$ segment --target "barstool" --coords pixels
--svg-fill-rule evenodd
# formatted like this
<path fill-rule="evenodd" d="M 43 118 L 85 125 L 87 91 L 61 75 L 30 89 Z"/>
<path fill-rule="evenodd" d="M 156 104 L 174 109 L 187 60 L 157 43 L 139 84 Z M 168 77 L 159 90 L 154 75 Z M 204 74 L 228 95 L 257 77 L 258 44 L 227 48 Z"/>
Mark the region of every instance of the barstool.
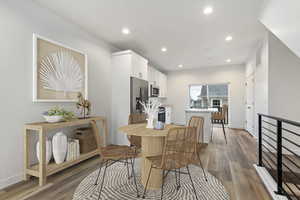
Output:
<path fill-rule="evenodd" d="M 224 124 L 225 122 L 225 118 L 227 114 L 228 110 L 228 106 L 227 105 L 223 105 L 221 109 L 221 112 L 213 112 L 212 115 L 211 119 L 212 127 L 211 142 L 213 138 L 213 124 L 218 124 L 215 122 L 221 122 L 224 136 L 226 144 L 227 144 L 227 140 L 226 135 Z"/>

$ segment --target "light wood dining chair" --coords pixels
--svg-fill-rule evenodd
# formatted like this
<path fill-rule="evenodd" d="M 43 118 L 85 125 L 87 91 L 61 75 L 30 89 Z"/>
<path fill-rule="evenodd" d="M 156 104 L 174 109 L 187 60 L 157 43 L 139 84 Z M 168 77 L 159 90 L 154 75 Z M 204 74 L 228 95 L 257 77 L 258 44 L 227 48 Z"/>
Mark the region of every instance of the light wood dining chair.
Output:
<path fill-rule="evenodd" d="M 130 147 L 134 148 L 135 156 L 136 157 L 132 158 L 132 163 L 134 168 L 135 162 L 135 158 L 139 157 L 141 152 L 141 137 L 139 136 L 131 136 L 127 135 L 128 141 L 129 139 Z M 147 118 L 146 114 L 142 113 L 133 113 L 135 114 L 130 114 L 128 118 L 128 124 L 136 124 L 145 123 L 147 122 L 146 118 Z M 129 176 L 128 179 L 129 179 L 133 176 Z M 126 163 L 128 169 L 128 162 L 127 164 Z"/>
<path fill-rule="evenodd" d="M 101 139 L 99 133 L 96 137 L 97 146 L 98 152 L 100 156 L 100 165 L 97 177 L 94 184 L 95 186 L 98 185 L 98 180 L 101 174 L 102 166 L 105 165 L 105 166 L 101 182 L 101 187 L 100 185 L 98 200 L 100 199 L 106 174 L 107 168 L 114 164 L 119 162 L 124 163 L 126 164 L 127 168 L 127 175 L 129 179 L 129 173 L 129 169 L 128 167 L 130 163 L 131 165 L 131 169 L 134 182 L 136 189 L 137 197 L 139 197 L 139 193 L 136 180 L 134 169 L 134 159 L 136 156 L 136 152 L 132 147 L 124 145 L 110 145 L 105 147 L 101 146 Z M 92 126 L 94 122 L 93 121 Z"/>
<path fill-rule="evenodd" d="M 226 144 L 227 144 L 227 140 L 226 136 L 225 127 L 224 125 L 225 121 L 228 111 L 228 106 L 224 104 L 222 107 L 220 112 L 213 112 L 212 115 L 211 119 L 212 127 L 211 142 L 213 139 L 213 125 L 219 123 L 223 124 L 222 125 L 223 132 Z"/>
<path fill-rule="evenodd" d="M 203 141 L 204 131 L 204 117 L 198 116 L 192 116 L 189 121 L 188 126 L 190 127 L 194 127 L 196 128 L 197 136 L 197 140 L 196 138 L 197 143 L 196 146 L 197 146 L 196 150 L 197 159 L 199 162 L 201 167 L 206 181 L 207 181 L 207 177 L 203 166 L 200 158 L 200 154 L 201 148 L 203 144 L 200 140 L 200 138 L 202 142 Z"/>
<path fill-rule="evenodd" d="M 180 174 L 188 174 L 195 194 L 197 199 L 198 199 L 197 195 L 191 175 L 188 166 L 192 161 L 196 152 L 196 141 L 197 135 L 195 127 L 177 127 L 169 130 L 167 135 L 165 139 L 165 143 L 162 155 L 147 157 L 147 158 L 151 163 L 151 167 L 147 178 L 146 185 L 144 189 L 143 198 L 145 198 L 146 193 L 148 184 L 151 174 L 153 168 L 163 170 L 161 193 L 161 200 L 163 197 L 165 179 L 169 172 L 174 172 L 176 180 L 177 190 L 179 190 L 180 186 L 178 182 L 178 175 L 180 180 Z M 179 170 L 185 166 L 188 172 L 186 173 Z"/>
<path fill-rule="evenodd" d="M 128 119 L 128 123 L 129 125 L 132 124 L 146 123 L 146 114 L 141 113 L 137 113 L 135 114 L 130 114 Z M 127 136 L 128 139 L 130 143 L 130 147 L 131 146 L 135 148 L 136 148 L 137 152 L 141 152 L 141 137 L 139 136 Z"/>

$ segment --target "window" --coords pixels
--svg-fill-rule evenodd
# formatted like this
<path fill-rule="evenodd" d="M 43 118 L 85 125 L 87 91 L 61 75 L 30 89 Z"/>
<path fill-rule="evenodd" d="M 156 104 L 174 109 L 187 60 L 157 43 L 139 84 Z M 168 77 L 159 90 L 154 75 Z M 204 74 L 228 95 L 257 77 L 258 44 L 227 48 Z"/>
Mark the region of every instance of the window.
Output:
<path fill-rule="evenodd" d="M 193 85 L 195 86 L 190 86 L 190 107 L 193 108 L 200 108 L 205 107 L 205 106 L 207 103 L 206 95 L 207 93 L 207 87 L 204 85 Z"/>
<path fill-rule="evenodd" d="M 217 108 L 222 107 L 223 103 L 228 105 L 228 84 L 205 84 L 203 85 L 191 85 L 189 88 L 190 108 L 208 108 L 212 107 Z"/>
<path fill-rule="evenodd" d="M 222 100 L 220 99 L 211 99 L 211 107 L 216 108 L 220 107 L 222 104 Z"/>

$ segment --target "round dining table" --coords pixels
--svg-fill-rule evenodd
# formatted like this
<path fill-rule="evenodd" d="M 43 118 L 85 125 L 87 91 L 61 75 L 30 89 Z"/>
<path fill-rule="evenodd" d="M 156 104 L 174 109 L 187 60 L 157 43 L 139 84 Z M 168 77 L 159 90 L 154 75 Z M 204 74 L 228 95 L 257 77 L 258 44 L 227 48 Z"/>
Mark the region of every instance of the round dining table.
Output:
<path fill-rule="evenodd" d="M 141 138 L 141 182 L 145 187 L 148 175 L 151 166 L 151 162 L 145 158 L 152 156 L 162 155 L 163 150 L 164 146 L 165 137 L 167 136 L 168 130 L 174 127 L 180 127 L 177 125 L 167 125 L 163 130 L 159 130 L 146 128 L 146 124 L 131 124 L 119 128 L 119 131 L 129 136 L 140 136 Z M 162 182 L 162 170 L 152 168 L 151 176 L 149 180 L 148 187 L 150 189 L 160 189 Z"/>

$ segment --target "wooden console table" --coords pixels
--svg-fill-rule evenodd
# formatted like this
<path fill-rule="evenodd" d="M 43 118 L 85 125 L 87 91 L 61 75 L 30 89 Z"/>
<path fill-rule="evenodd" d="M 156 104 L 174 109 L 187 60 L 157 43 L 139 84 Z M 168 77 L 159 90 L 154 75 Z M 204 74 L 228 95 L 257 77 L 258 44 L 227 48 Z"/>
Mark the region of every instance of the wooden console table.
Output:
<path fill-rule="evenodd" d="M 39 185 L 42 186 L 46 184 L 47 177 L 62 170 L 78 163 L 99 154 L 98 153 L 97 149 L 88 153 L 82 154 L 75 160 L 66 161 L 60 164 L 50 163 L 46 165 L 46 139 L 47 134 L 50 130 L 63 128 L 81 125 L 86 125 L 90 124 L 93 130 L 94 134 L 100 134 L 97 122 L 100 122 L 105 133 L 100 135 L 101 141 L 97 141 L 97 144 L 102 144 L 100 145 L 106 146 L 106 140 L 108 133 L 107 121 L 105 117 L 91 117 L 84 119 L 76 119 L 69 121 L 56 123 L 52 123 L 42 122 L 25 124 L 24 129 L 24 166 L 25 170 L 24 179 L 28 180 L 30 176 L 39 177 Z M 29 139 L 30 133 L 37 133 L 39 138 L 39 152 L 40 162 L 34 165 L 30 165 L 30 158 L 29 153 L 30 141 Z M 95 137 L 96 139 L 99 137 Z"/>

